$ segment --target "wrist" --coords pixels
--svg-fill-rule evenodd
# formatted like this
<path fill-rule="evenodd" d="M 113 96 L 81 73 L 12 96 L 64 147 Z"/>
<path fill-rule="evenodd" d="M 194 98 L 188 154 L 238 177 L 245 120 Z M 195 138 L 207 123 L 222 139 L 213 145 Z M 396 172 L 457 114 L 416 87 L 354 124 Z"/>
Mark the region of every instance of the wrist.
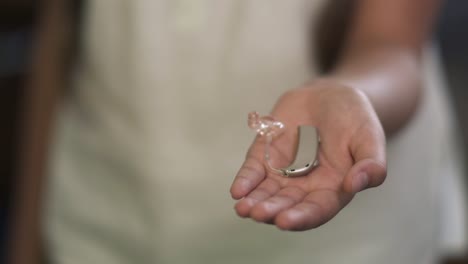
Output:
<path fill-rule="evenodd" d="M 371 101 L 368 95 L 361 89 L 358 86 L 351 83 L 336 76 L 331 76 L 327 76 L 321 77 L 313 81 L 307 85 L 307 89 L 312 89 L 318 100 L 317 103 L 332 103 L 336 104 L 339 103 L 348 104 L 352 102 L 360 104 L 361 103 L 371 104 Z"/>

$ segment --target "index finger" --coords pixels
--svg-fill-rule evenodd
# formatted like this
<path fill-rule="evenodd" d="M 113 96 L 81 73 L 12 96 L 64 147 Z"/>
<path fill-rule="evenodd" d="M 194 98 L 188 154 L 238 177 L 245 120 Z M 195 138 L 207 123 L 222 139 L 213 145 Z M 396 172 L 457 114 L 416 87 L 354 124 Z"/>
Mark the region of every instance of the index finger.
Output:
<path fill-rule="evenodd" d="M 234 180 L 230 189 L 231 195 L 234 199 L 240 199 L 244 197 L 258 185 L 266 176 L 266 171 L 263 164 L 262 148 L 258 139 L 256 139 L 249 150 L 246 159 L 241 167 Z"/>
<path fill-rule="evenodd" d="M 251 192 L 266 176 L 268 172 L 264 164 L 265 139 L 259 136 L 258 135 L 247 153 L 246 159 L 236 176 L 230 190 L 231 194 L 234 199 L 241 199 Z M 295 156 L 297 136 L 297 129 L 292 129 L 290 128 L 274 139 L 270 146 L 270 156 L 272 160 L 272 164 L 275 166 L 281 167 L 289 165 Z"/>

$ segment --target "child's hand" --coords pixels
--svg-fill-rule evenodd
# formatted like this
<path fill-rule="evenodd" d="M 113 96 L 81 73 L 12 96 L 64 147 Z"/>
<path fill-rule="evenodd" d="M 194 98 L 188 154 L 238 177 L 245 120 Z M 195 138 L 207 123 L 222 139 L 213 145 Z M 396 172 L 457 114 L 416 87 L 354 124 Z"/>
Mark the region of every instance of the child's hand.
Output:
<path fill-rule="evenodd" d="M 240 199 L 235 206 L 236 212 L 242 217 L 250 217 L 259 222 L 270 223 L 287 230 L 305 230 L 317 227 L 332 219 L 341 209 L 349 203 L 357 192 L 380 185 L 386 176 L 385 136 L 381 124 L 370 102 L 365 94 L 352 88 L 345 87 L 334 81 L 318 81 L 303 88 L 289 91 L 281 97 L 274 108 L 272 115 L 286 124 L 286 128 L 295 128 L 299 125 L 312 125 L 318 128 L 321 139 L 318 157 L 319 165 L 308 175 L 296 178 L 288 178 L 268 171 L 264 165 L 263 151 L 264 141 L 258 137 L 248 151 L 246 160 L 240 169 L 231 187 L 231 193 L 234 199 Z M 295 129 L 289 129 L 280 136 L 274 139 L 271 150 L 271 158 L 277 167 L 287 166 L 293 159 L 293 147 L 296 135 Z"/>

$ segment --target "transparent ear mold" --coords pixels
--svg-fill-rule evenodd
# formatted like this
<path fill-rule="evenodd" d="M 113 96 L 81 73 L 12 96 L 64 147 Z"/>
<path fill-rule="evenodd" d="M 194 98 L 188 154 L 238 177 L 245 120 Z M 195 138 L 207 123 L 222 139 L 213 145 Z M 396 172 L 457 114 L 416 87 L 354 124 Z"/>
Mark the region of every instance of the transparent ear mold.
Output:
<path fill-rule="evenodd" d="M 286 128 L 284 124 L 270 116 L 261 116 L 256 112 L 251 112 L 248 116 L 248 126 L 260 136 L 265 138 L 265 150 L 264 157 L 266 165 L 270 170 L 287 177 L 299 177 L 309 174 L 318 164 L 318 159 L 317 159 L 320 140 L 318 133 L 315 127 L 311 126 L 298 126 L 298 138 L 296 152 L 296 157 L 294 161 L 290 166 L 283 168 L 276 168 L 272 166 L 270 154 L 270 150 L 273 140 L 284 132 Z"/>

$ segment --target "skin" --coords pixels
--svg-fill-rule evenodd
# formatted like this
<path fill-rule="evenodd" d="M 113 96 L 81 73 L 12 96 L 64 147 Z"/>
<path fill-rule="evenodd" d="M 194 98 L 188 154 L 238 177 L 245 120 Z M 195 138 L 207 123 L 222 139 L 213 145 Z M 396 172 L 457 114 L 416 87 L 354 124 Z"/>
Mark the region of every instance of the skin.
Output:
<path fill-rule="evenodd" d="M 42 249 L 40 216 L 42 211 L 41 204 L 43 193 L 42 186 L 45 179 L 49 140 L 57 104 L 61 99 L 60 95 L 65 84 L 66 73 L 71 37 L 70 29 L 72 24 L 71 16 L 68 12 L 70 8 L 70 1 L 54 0 L 43 1 L 47 7 L 41 15 L 37 31 L 36 44 L 33 51 L 30 80 L 25 90 L 22 124 L 22 139 L 18 161 L 18 173 L 14 199 L 15 205 L 11 214 L 10 238 L 7 244 L 8 250 L 7 263 L 18 264 L 26 264 L 42 263 L 44 258 Z"/>
<path fill-rule="evenodd" d="M 360 0 L 345 44 L 345 48 L 334 71 L 297 89 L 286 92 L 277 102 L 272 111 L 273 117 L 285 122 L 288 128 L 304 124 L 316 126 L 321 136 L 322 143 L 319 152 L 319 166 L 306 176 L 295 178 L 286 178 L 265 169 L 263 159 L 263 138 L 255 139 L 231 187 L 232 198 L 239 200 L 234 207 L 239 216 L 251 218 L 259 222 L 273 224 L 281 229 L 300 231 L 315 228 L 329 221 L 361 191 L 382 184 L 386 177 L 386 136 L 397 132 L 408 122 L 415 111 L 422 93 L 420 75 L 420 64 L 421 50 L 428 37 L 439 3 L 435 0 Z M 274 140 L 271 155 L 276 167 L 284 167 L 293 160 L 292 143 L 297 139 L 293 128 Z"/>

